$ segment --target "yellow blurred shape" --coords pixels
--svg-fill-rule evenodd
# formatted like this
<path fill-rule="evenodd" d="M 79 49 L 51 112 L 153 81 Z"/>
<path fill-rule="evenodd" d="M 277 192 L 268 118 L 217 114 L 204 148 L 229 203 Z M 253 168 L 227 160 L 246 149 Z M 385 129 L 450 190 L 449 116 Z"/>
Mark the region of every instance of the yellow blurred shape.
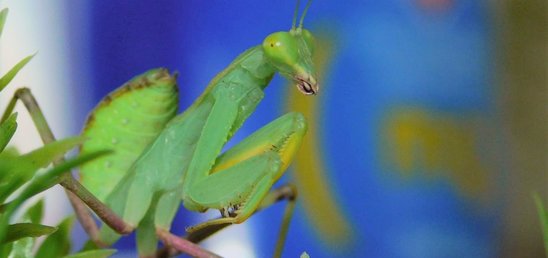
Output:
<path fill-rule="evenodd" d="M 298 187 L 300 202 L 317 234 L 328 244 L 339 249 L 342 249 L 351 243 L 352 236 L 351 227 L 342 213 L 341 206 L 336 200 L 327 176 L 325 163 L 322 159 L 322 149 L 319 144 L 320 138 L 318 133 L 319 117 L 318 111 L 319 101 L 319 96 L 306 96 L 295 90 L 289 90 L 287 110 L 302 112 L 306 118 L 309 124 L 308 131 L 303 140 L 302 145 L 293 163 L 295 173 L 293 173 L 295 181 Z M 321 95 L 323 90 L 329 85 L 322 84 L 332 53 L 333 47 L 327 36 L 318 35 L 316 43 L 316 53 L 314 57 L 314 61 L 321 86 L 319 94 Z"/>
<path fill-rule="evenodd" d="M 482 161 L 480 144 L 482 140 L 478 132 L 485 124 L 471 116 L 464 118 L 451 117 L 452 115 L 436 113 L 425 109 L 416 108 L 400 107 L 388 113 L 382 128 L 383 138 L 385 142 L 384 150 L 385 160 L 390 168 L 394 168 L 405 178 L 416 176 L 422 176 L 434 178 L 443 177 L 453 184 L 458 192 L 468 198 L 486 197 L 491 187 L 488 170 Z"/>

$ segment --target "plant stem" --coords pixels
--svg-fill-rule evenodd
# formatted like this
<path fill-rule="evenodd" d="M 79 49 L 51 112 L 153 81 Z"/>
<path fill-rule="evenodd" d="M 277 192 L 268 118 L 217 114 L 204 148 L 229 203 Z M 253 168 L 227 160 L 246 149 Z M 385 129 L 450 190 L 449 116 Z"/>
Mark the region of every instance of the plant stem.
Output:
<path fill-rule="evenodd" d="M 100 201 L 83 186 L 70 175 L 65 175 L 60 183 L 63 187 L 73 193 L 78 197 L 80 201 L 86 204 L 89 208 L 95 212 L 98 217 L 110 227 L 118 233 L 123 235 L 131 233 L 133 231 L 134 227 L 126 223 L 115 213 L 107 206 Z M 93 221 L 92 221 L 96 229 L 97 227 Z"/>

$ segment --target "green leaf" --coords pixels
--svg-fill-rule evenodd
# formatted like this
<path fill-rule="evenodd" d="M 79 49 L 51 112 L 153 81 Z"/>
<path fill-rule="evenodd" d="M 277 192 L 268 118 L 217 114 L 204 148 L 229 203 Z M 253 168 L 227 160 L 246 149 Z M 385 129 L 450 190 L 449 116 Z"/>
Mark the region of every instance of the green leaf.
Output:
<path fill-rule="evenodd" d="M 0 244 L 4 236 L 2 225 L 6 225 L 10 218 L 17 208 L 21 206 L 26 200 L 39 193 L 55 185 L 59 180 L 59 176 L 67 172 L 71 169 L 84 163 L 99 157 L 111 152 L 109 151 L 98 151 L 91 153 L 78 156 L 78 157 L 63 163 L 51 169 L 45 173 L 37 177 L 11 202 L 3 206 L 4 212 L 0 214 Z"/>
<path fill-rule="evenodd" d="M 9 258 L 22 258 L 33 257 L 32 252 L 36 239 L 31 237 L 26 237 L 28 238 L 23 238 L 16 241 L 12 243 L 12 249 L 10 253 L 9 254 Z"/>
<path fill-rule="evenodd" d="M 71 216 L 63 220 L 58 226 L 58 230 L 54 233 L 47 237 L 38 250 L 35 256 L 39 258 L 42 257 L 46 258 L 53 257 L 60 257 L 68 255 L 71 246 L 70 239 L 70 233 L 74 219 L 75 218 Z"/>
<path fill-rule="evenodd" d="M 535 201 L 537 207 L 538 213 L 540 219 L 542 232 L 543 233 L 545 250 L 547 257 L 548 255 L 548 213 L 544 207 L 543 203 L 541 199 L 538 195 L 539 194 L 534 194 L 533 197 Z"/>
<path fill-rule="evenodd" d="M 5 213 L 9 215 L 26 200 L 39 193 L 53 186 L 59 182 L 61 175 L 68 172 L 73 168 L 78 166 L 84 163 L 104 155 L 110 153 L 110 151 L 98 151 L 92 153 L 81 155 L 76 158 L 67 161 L 51 169 L 43 174 L 36 177 L 21 193 L 18 197 L 4 207 Z M 0 162 L 1 165 L 1 159 Z"/>
<path fill-rule="evenodd" d="M 58 141 L 53 142 L 22 156 L 16 157 L 2 153 L 0 155 L 0 203 L 4 201 L 9 195 L 31 179 L 39 169 L 48 165 L 54 160 L 62 157 L 68 151 L 84 141 L 84 137 L 74 137 Z"/>
<path fill-rule="evenodd" d="M 102 247 L 97 246 L 93 241 L 89 240 L 88 239 L 80 251 L 81 252 L 89 251 L 92 250 L 99 249 Z"/>
<path fill-rule="evenodd" d="M 0 243 L 7 243 L 12 242 L 25 237 L 37 237 L 50 234 L 56 231 L 56 228 L 39 224 L 27 223 L 19 223 L 13 224 L 8 226 L 6 236 L 4 240 Z"/>
<path fill-rule="evenodd" d="M 6 214 L 0 213 L 0 242 L 5 238 L 5 234 L 7 230 L 9 220 L 5 218 L 8 216 L 4 215 Z M 1 246 L 2 246 L 1 242 L 0 245 Z M 0 256 L 0 257 L 4 257 L 2 256 Z M 1 255 L 1 251 L 0 253 Z"/>
<path fill-rule="evenodd" d="M 36 239 L 31 237 L 26 237 L 28 238 L 23 238 L 13 242 L 13 246 L 11 251 L 9 254 L 9 258 L 22 258 L 33 257 L 33 249 Z M 41 199 L 29 208 L 22 217 L 23 222 L 30 222 L 35 224 L 39 224 L 41 222 L 43 214 L 43 209 L 44 203 L 43 199 Z"/>
<path fill-rule="evenodd" d="M 6 8 L 1 11 L 0 12 L 0 37 L 3 31 L 4 26 L 9 10 Z"/>
<path fill-rule="evenodd" d="M 16 117 L 17 119 L 17 113 L 12 113 L 8 118 L 8 119 L 0 124 L 0 152 L 2 152 L 11 139 L 14 134 L 16 130 L 17 126 Z"/>
<path fill-rule="evenodd" d="M 29 219 L 31 223 L 40 223 L 42 219 L 43 215 L 43 209 L 44 203 L 43 199 L 40 199 L 37 203 L 32 206 L 27 210 L 25 215 L 24 216 L 25 219 Z"/>
<path fill-rule="evenodd" d="M 11 156 L 11 154 L 1 153 L 0 156 L 0 203 L 3 203 L 5 199 L 25 183 L 31 179 L 35 171 L 28 163 L 16 156 Z"/>
<path fill-rule="evenodd" d="M 12 252 L 13 244 L 14 243 L 10 243 L 6 244 L 0 244 L 0 257 L 8 257 L 11 252 Z"/>
<path fill-rule="evenodd" d="M 24 66 L 34 57 L 34 53 L 33 55 L 28 56 L 23 59 L 20 61 L 9 71 L 1 78 L 0 79 L 0 91 L 2 91 Z"/>
<path fill-rule="evenodd" d="M 93 250 L 81 252 L 66 256 L 63 258 L 105 258 L 109 257 L 115 253 L 117 249 L 99 249 L 97 250 Z"/>
<path fill-rule="evenodd" d="M 85 141 L 84 137 L 78 136 L 80 137 L 73 137 L 61 140 L 56 141 L 48 144 L 38 149 L 26 154 L 21 157 L 31 164 L 37 169 L 45 167 L 56 159 L 63 157 L 65 153 L 77 146 Z"/>
<path fill-rule="evenodd" d="M 52 187 L 59 182 L 61 175 L 69 171 L 73 168 L 104 155 L 111 153 L 111 151 L 105 150 L 101 151 L 97 151 L 92 153 L 86 154 L 81 155 L 73 159 L 67 161 L 51 169 L 44 174 L 37 177 L 23 192 L 20 197 L 27 199 L 47 189 Z"/>

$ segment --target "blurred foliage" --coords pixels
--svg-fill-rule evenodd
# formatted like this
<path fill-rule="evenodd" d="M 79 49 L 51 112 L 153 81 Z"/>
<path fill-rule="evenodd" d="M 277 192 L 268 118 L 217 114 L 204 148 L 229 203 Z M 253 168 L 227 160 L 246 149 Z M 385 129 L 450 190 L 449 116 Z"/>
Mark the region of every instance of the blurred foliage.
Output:
<path fill-rule="evenodd" d="M 547 258 L 548 256 L 548 213 L 545 208 L 541 199 L 536 193 L 533 197 L 535 201 L 537 208 L 541 226 L 542 231 L 544 238 L 544 245 Z"/>
<path fill-rule="evenodd" d="M 60 162 L 66 153 L 83 142 L 83 138 L 77 137 L 53 142 L 26 154 L 20 154 L 12 149 L 5 148 L 15 133 L 17 126 L 17 114 L 6 112 L 0 121 L 0 257 L 34 257 L 33 252 L 35 244 L 35 238 L 40 236 L 49 235 L 36 253 L 36 257 L 61 257 L 69 254 L 70 248 L 70 231 L 73 219 L 68 217 L 57 228 L 41 224 L 44 208 L 41 200 L 26 210 L 24 214 L 18 218 L 14 218 L 14 214 L 32 197 L 52 187 L 60 182 L 62 176 L 73 168 L 107 153 L 102 151 L 82 155 L 67 161 Z M 0 78 L 0 93 L 23 67 L 32 59 L 32 55 L 22 60 Z M 113 249 L 75 254 L 70 257 L 106 257 L 113 253 Z M 8 12 L 6 8 L 0 12 L 0 35 L 3 30 Z M 55 160 L 56 166 L 48 168 Z M 45 172 L 41 170 L 47 168 Z"/>
<path fill-rule="evenodd" d="M 71 246 L 70 239 L 70 231 L 72 227 L 74 221 L 73 217 L 68 217 L 63 220 L 58 226 L 57 231 L 51 234 L 43 243 L 36 253 L 36 257 L 45 257 L 43 258 L 52 257 L 62 257 L 68 255 L 70 251 Z"/>
<path fill-rule="evenodd" d="M 105 258 L 110 256 L 116 252 L 116 250 L 112 249 L 100 249 L 98 250 L 94 250 L 81 252 L 71 255 L 65 256 L 65 258 Z"/>

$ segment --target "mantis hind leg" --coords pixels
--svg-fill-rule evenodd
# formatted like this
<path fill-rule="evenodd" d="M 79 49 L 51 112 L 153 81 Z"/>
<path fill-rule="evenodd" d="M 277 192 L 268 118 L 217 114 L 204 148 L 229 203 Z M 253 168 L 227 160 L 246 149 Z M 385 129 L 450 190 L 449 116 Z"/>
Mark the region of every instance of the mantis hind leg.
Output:
<path fill-rule="evenodd" d="M 273 257 L 281 257 L 290 222 L 292 216 L 296 205 L 297 191 L 296 187 L 291 184 L 286 184 L 270 192 L 267 197 L 265 197 L 260 206 L 259 209 L 263 209 L 268 207 L 272 205 L 281 200 L 287 200 L 288 202 L 284 212 L 277 240 Z"/>

